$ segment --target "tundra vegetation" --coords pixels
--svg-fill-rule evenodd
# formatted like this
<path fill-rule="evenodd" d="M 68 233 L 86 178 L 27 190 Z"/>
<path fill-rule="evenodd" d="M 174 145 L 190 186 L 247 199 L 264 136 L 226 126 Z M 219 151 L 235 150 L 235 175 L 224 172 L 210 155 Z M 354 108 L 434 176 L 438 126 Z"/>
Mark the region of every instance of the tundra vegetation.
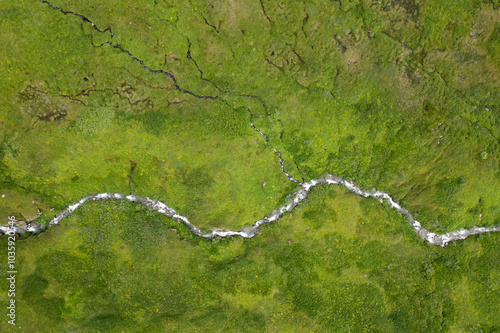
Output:
<path fill-rule="evenodd" d="M 134 193 L 166 202 L 198 227 L 239 229 L 256 221 L 282 204 L 297 186 L 282 173 L 277 155 L 250 125 L 250 112 L 254 125 L 269 136 L 269 144 L 281 152 L 286 171 L 296 179 L 312 180 L 327 172 L 391 194 L 429 230 L 440 233 L 469 227 L 500 225 L 500 106 L 500 28 L 499 1 L 464 0 L 242 1 L 70 1 L 0 0 L 0 77 L 0 221 L 6 225 L 9 215 L 27 221 L 41 211 L 44 222 L 88 193 L 109 192 Z M 320 186 L 312 190 L 306 202 L 274 224 L 265 227 L 252 239 L 232 238 L 208 241 L 193 236 L 186 227 L 139 205 L 116 201 L 88 203 L 48 232 L 16 242 L 17 269 L 16 326 L 40 332 L 68 331 L 103 332 L 142 331 L 213 332 L 362 332 L 494 332 L 500 330 L 500 239 L 498 234 L 483 234 L 439 248 L 423 243 L 400 214 L 373 199 L 364 199 L 336 186 Z M 7 305 L 6 259 L 1 264 L 0 302 Z M 7 251 L 7 239 L 0 236 L 0 254 Z M 15 330 L 4 320 L 0 321 L 0 331 Z"/>

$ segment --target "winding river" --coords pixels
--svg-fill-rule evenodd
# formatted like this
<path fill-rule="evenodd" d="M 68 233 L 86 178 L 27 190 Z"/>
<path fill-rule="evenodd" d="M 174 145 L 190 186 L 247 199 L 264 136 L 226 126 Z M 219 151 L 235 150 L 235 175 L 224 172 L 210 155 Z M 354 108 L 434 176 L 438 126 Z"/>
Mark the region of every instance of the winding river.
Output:
<path fill-rule="evenodd" d="M 305 200 L 313 187 L 320 185 L 330 185 L 345 186 L 349 191 L 366 198 L 372 197 L 386 203 L 391 207 L 407 217 L 411 226 L 419 237 L 433 245 L 444 247 L 453 241 L 465 239 L 469 236 L 493 232 L 500 232 L 500 226 L 479 227 L 475 226 L 470 229 L 463 229 L 442 234 L 433 233 L 423 227 L 408 210 L 402 207 L 387 193 L 375 190 L 371 191 L 366 191 L 357 186 L 354 182 L 330 174 L 305 182 L 301 182 L 293 178 L 291 174 L 287 173 L 284 168 L 284 162 L 279 151 L 269 144 L 269 137 L 257 128 L 253 123 L 253 114 L 248 108 L 244 107 L 250 114 L 250 122 L 253 129 L 265 138 L 265 144 L 273 150 L 279 159 L 282 173 L 292 182 L 298 184 L 301 188 L 293 192 L 289 196 L 287 203 L 271 212 L 250 226 L 246 226 L 237 231 L 217 229 L 213 229 L 208 233 L 204 233 L 184 216 L 179 214 L 164 202 L 133 194 L 127 195 L 120 193 L 101 193 L 87 195 L 58 214 L 51 220 L 47 226 L 35 222 L 41 215 L 40 213 L 25 226 L 0 226 L 0 234 L 14 234 L 23 235 L 27 233 L 36 234 L 42 232 L 59 223 L 78 209 L 88 201 L 117 200 L 126 200 L 142 204 L 146 208 L 150 208 L 187 226 L 193 234 L 208 239 L 238 236 L 246 238 L 251 238 L 257 235 L 262 225 L 272 223 L 280 219 L 284 213 L 293 211 L 301 202 Z M 209 99 L 215 99 L 219 96 L 202 96 L 183 89 L 177 84 L 177 80 L 171 73 L 152 69 L 121 46 L 108 41 L 110 46 L 121 51 L 126 54 L 133 60 L 139 62 L 144 68 L 153 73 L 164 75 L 173 81 L 177 90 L 198 98 Z M 95 30 L 102 33 L 109 32 L 112 39 L 114 35 L 110 28 L 103 30 L 99 28 L 85 16 L 56 7 L 45 0 L 41 0 L 41 2 L 66 15 L 73 15 L 92 25 Z"/>
<path fill-rule="evenodd" d="M 209 239 L 237 236 L 248 238 L 254 237 L 258 233 L 260 226 L 274 222 L 280 219 L 285 212 L 291 212 L 298 204 L 306 199 L 311 189 L 321 184 L 345 186 L 349 191 L 366 198 L 372 197 L 382 201 L 386 201 L 391 207 L 407 217 L 414 231 L 424 240 L 433 245 L 444 247 L 450 242 L 464 239 L 472 235 L 493 232 L 500 232 L 500 226 L 480 227 L 476 226 L 468 230 L 464 229 L 443 234 L 436 234 L 424 228 L 407 209 L 403 208 L 386 193 L 379 191 L 364 191 L 351 181 L 328 174 L 322 177 L 301 184 L 302 188 L 290 194 L 288 202 L 254 223 L 250 226 L 246 226 L 237 231 L 214 229 L 208 233 L 204 233 L 184 216 L 180 215 L 172 208 L 163 202 L 136 195 L 125 195 L 121 193 L 103 193 L 87 195 L 76 203 L 68 207 L 51 220 L 46 228 L 34 221 L 38 216 L 25 227 L 16 226 L 12 227 L 0 226 L 0 232 L 7 234 L 15 233 L 21 235 L 27 232 L 37 234 L 55 225 L 59 224 L 61 220 L 70 215 L 88 201 L 111 200 L 126 200 L 142 204 L 145 208 L 150 208 L 168 217 L 173 218 L 184 224 L 197 236 Z"/>

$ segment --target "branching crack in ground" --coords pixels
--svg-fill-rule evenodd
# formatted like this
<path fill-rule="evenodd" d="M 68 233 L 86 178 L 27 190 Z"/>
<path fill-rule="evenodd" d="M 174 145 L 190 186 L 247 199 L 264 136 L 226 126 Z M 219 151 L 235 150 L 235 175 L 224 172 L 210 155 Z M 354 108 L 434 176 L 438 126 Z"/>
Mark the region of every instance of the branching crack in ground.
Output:
<path fill-rule="evenodd" d="M 198 95 L 190 91 L 181 88 L 177 82 L 177 80 L 174 75 L 166 71 L 160 70 L 155 70 L 146 65 L 142 60 L 136 57 L 129 51 L 124 48 L 119 44 L 115 44 L 111 41 L 108 41 L 103 44 L 107 44 L 114 48 L 119 50 L 126 54 L 133 60 L 138 62 L 147 70 L 152 73 L 164 75 L 172 80 L 177 90 L 183 93 L 188 94 L 201 99 L 210 99 L 212 100 L 219 99 L 219 96 L 210 96 Z M 192 60 L 200 74 L 201 79 L 212 84 L 219 92 L 228 93 L 243 97 L 254 98 L 258 99 L 265 109 L 267 109 L 264 103 L 260 97 L 254 95 L 240 94 L 227 91 L 224 91 L 212 81 L 203 77 L 204 73 L 199 67 L 197 63 L 191 55 L 191 41 L 187 38 L 188 45 L 187 58 Z M 61 12 L 66 15 L 73 15 L 79 17 L 85 22 L 90 23 L 95 30 L 102 33 L 103 32 L 109 31 L 112 39 L 114 36 L 110 27 L 104 30 L 99 29 L 91 20 L 84 16 L 70 11 L 66 11 L 61 8 L 55 6 L 45 0 L 41 0 L 41 2 L 47 4 L 52 8 Z M 267 146 L 273 149 L 273 150 L 279 158 L 279 160 L 282 172 L 292 181 L 301 184 L 300 182 L 296 180 L 288 173 L 284 169 L 284 162 L 279 151 L 269 144 L 269 137 L 254 126 L 253 122 L 251 121 L 252 128 L 265 137 Z M 252 118 L 253 114 L 247 107 L 244 108 L 250 112 Z M 224 100 L 223 102 L 227 104 Z"/>
<path fill-rule="evenodd" d="M 47 1 L 43 0 L 41 0 L 41 2 L 47 4 L 55 10 L 61 11 L 63 14 L 68 15 L 72 15 L 76 16 L 80 18 L 85 22 L 90 23 L 95 30 L 101 33 L 108 31 L 110 32 L 111 37 L 115 37 L 110 27 L 104 30 L 99 29 L 95 24 L 86 17 L 80 14 L 70 11 L 66 11 L 59 7 L 57 7 L 53 5 Z"/>
<path fill-rule="evenodd" d="M 158 74 L 162 74 L 166 76 L 172 80 L 177 90 L 183 93 L 191 95 L 198 98 L 205 99 L 211 99 L 213 100 L 219 98 L 216 96 L 198 95 L 188 90 L 182 89 L 179 85 L 174 75 L 168 72 L 162 70 L 158 70 L 152 69 L 145 64 L 142 60 L 136 57 L 129 51 L 125 49 L 119 44 L 115 44 L 108 40 L 107 44 L 116 49 L 118 49 L 127 54 L 132 59 L 138 62 L 147 70 L 152 73 Z"/>
<path fill-rule="evenodd" d="M 295 166 L 296 169 L 299 176 L 301 177 L 303 183 L 305 180 L 301 173 L 298 165 L 294 159 L 292 157 L 292 161 Z M 280 124 L 282 128 L 281 132 L 279 137 L 281 141 L 283 139 L 284 127 L 284 126 L 281 120 L 279 119 L 276 120 L 280 123 Z M 286 150 L 286 146 L 285 144 L 285 148 Z"/>
<path fill-rule="evenodd" d="M 262 0 L 259 0 L 259 1 L 261 8 L 262 13 L 272 28 L 272 22 L 267 14 Z"/>
<path fill-rule="evenodd" d="M 215 33 L 219 33 L 219 30 L 221 22 L 220 19 L 218 25 L 219 27 L 214 26 L 214 25 L 209 23 L 205 17 L 203 17 L 204 20 L 206 24 L 212 28 L 217 32 Z"/>
<path fill-rule="evenodd" d="M 389 206 L 409 218 L 411 226 L 424 241 L 428 241 L 431 245 L 446 246 L 450 242 L 466 238 L 472 235 L 493 232 L 500 232 L 500 226 L 482 227 L 475 226 L 469 230 L 464 229 L 439 235 L 431 232 L 424 228 L 420 224 L 407 209 L 403 208 L 386 193 L 374 190 L 370 192 L 362 190 L 352 182 L 332 175 L 328 175 L 306 182 L 301 182 L 295 179 L 284 170 L 284 163 L 280 152 L 269 144 L 269 137 L 257 128 L 253 123 L 253 113 L 247 107 L 241 106 L 250 113 L 250 122 L 253 129 L 265 138 L 267 146 L 271 148 L 279 158 L 282 173 L 291 181 L 299 184 L 302 188 L 290 194 L 288 203 L 268 214 L 262 219 L 248 227 L 244 227 L 239 231 L 214 229 L 209 233 L 202 233 L 200 229 L 190 223 L 186 217 L 180 215 L 174 210 L 161 201 L 153 200 L 147 197 L 141 197 L 133 194 L 126 196 L 120 193 L 104 193 L 88 195 L 69 207 L 50 221 L 47 228 L 33 221 L 40 217 L 40 212 L 34 219 L 27 221 L 30 223 L 26 227 L 14 226 L 10 227 L 0 226 L 0 232 L 4 234 L 18 234 L 22 235 L 28 232 L 35 234 L 43 231 L 58 223 L 63 219 L 71 214 L 87 201 L 116 199 L 121 200 L 127 199 L 132 202 L 137 202 L 162 214 L 180 221 L 190 229 L 192 233 L 200 237 L 211 239 L 219 237 L 238 236 L 249 238 L 256 236 L 261 225 L 273 222 L 281 218 L 285 212 L 291 212 L 298 204 L 306 199 L 310 189 L 320 184 L 328 185 L 333 184 L 342 185 L 352 192 L 365 198 L 373 197 L 381 201 L 386 201 Z M 155 70 L 147 66 L 142 60 L 137 58 L 129 51 L 124 48 L 119 44 L 114 44 L 111 40 L 105 43 L 126 54 L 133 60 L 138 62 L 147 70 L 152 73 L 161 74 L 172 80 L 177 90 L 201 99 L 218 99 L 220 96 L 210 96 L 198 95 L 190 91 L 181 88 L 173 74 L 162 70 Z M 79 17 L 85 22 L 90 23 L 95 30 L 101 33 L 109 32 L 112 39 L 114 35 L 110 27 L 104 30 L 98 28 L 94 23 L 84 16 L 55 6 L 44 0 L 40 2 L 47 4 L 52 8 L 61 12 L 66 15 L 73 15 Z M 196 62 L 191 56 L 191 44 L 188 39 L 189 48 L 186 56 L 193 61 L 200 74 L 201 79 L 212 83 L 217 90 L 223 92 L 215 83 L 203 77 L 203 73 Z M 266 109 L 264 102 L 257 96 L 240 94 L 244 97 L 257 98 Z M 265 11 L 262 1 L 260 1 L 263 13 L 271 24 L 271 22 Z M 221 100 L 228 105 L 227 101 Z"/>
<path fill-rule="evenodd" d="M 158 74 L 162 74 L 169 78 L 173 81 L 175 88 L 179 91 L 183 93 L 191 95 L 198 98 L 205 99 L 217 99 L 219 96 L 212 96 L 198 95 L 186 89 L 182 89 L 179 85 L 177 80 L 174 75 L 166 71 L 153 69 L 148 66 L 140 59 L 136 57 L 129 51 L 125 49 L 119 44 L 114 44 L 111 40 L 104 43 L 107 44 L 114 48 L 119 50 L 128 55 L 133 60 L 138 62 L 147 70 L 152 73 Z M 47 4 L 52 8 L 61 12 L 66 15 L 72 15 L 76 16 L 80 18 L 85 22 L 90 23 L 95 30 L 102 33 L 109 31 L 112 39 L 114 37 L 114 33 L 112 31 L 110 27 L 104 30 L 98 28 L 91 20 L 84 16 L 80 14 L 69 11 L 67 11 L 53 5 L 47 1 L 41 0 L 41 2 Z"/>
<path fill-rule="evenodd" d="M 192 45 L 190 40 L 188 39 L 190 38 L 186 38 L 188 43 L 188 45 L 187 58 L 191 60 L 194 64 L 200 74 L 200 79 L 210 83 L 211 84 L 220 92 L 229 93 L 226 91 L 222 91 L 220 87 L 212 81 L 208 79 L 204 78 L 204 72 L 201 70 L 196 61 L 192 56 L 191 53 L 191 47 Z"/>
<path fill-rule="evenodd" d="M 279 160 L 281 168 L 282 173 L 286 175 L 287 178 L 291 181 L 296 183 L 300 185 L 304 184 L 303 183 L 293 178 L 293 176 L 285 171 L 284 168 L 284 162 L 279 151 L 269 144 L 269 140 L 270 140 L 268 136 L 257 128 L 253 123 L 253 114 L 249 108 L 245 107 L 240 107 L 246 109 L 250 114 L 250 119 L 251 127 L 256 131 L 262 136 L 265 138 L 266 142 L 265 144 L 272 149 L 279 158 Z"/>

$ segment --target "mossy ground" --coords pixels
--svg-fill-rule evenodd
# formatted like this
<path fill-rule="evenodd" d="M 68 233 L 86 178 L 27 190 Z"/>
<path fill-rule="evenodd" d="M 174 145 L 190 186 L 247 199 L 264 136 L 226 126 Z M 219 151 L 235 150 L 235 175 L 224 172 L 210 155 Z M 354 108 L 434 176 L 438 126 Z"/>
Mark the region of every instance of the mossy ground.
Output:
<path fill-rule="evenodd" d="M 270 137 L 270 144 L 281 151 L 286 170 L 298 179 L 313 179 L 327 172 L 353 180 L 366 189 L 376 188 L 390 193 L 430 231 L 445 232 L 464 227 L 500 224 L 499 115 L 500 18 L 497 1 L 316 1 L 306 2 L 236 1 L 191 2 L 137 1 L 127 3 L 58 1 L 53 5 L 86 16 L 102 30 L 110 26 L 114 34 L 96 31 L 89 23 L 36 1 L 1 1 L 0 40 L 4 50 L 0 57 L 0 195 L 0 220 L 12 215 L 28 220 L 40 209 L 46 218 L 91 192 L 132 192 L 164 201 L 198 226 L 236 229 L 249 225 L 277 207 L 295 187 L 280 171 L 277 156 L 250 126 L 249 108 L 254 114 L 254 124 Z M 129 203 L 90 203 L 47 233 L 18 242 L 18 324 L 24 328 L 42 331 L 162 331 L 419 331 L 494 331 L 499 329 L 499 235 L 485 235 L 457 242 L 442 250 L 422 243 L 404 218 L 373 200 L 360 198 L 337 188 L 319 187 L 299 209 L 250 240 L 230 239 L 208 243 L 192 237 L 186 229 L 167 219 Z M 178 91 L 168 76 L 148 71 L 122 51 L 105 43 L 110 40 L 133 54 L 151 68 L 171 72 L 182 89 L 216 99 L 203 99 Z M 175 228 L 186 241 L 180 240 L 170 228 Z M 4 283 L 0 299 L 6 299 Z"/>
<path fill-rule="evenodd" d="M 85 330 L 90 332 L 161 331 L 289 332 L 374 331 L 394 332 L 411 331 L 474 331 L 493 332 L 498 328 L 499 264 L 499 236 L 488 235 L 453 243 L 447 248 L 433 247 L 418 240 L 405 219 L 375 200 L 363 199 L 341 189 L 322 187 L 313 191 L 307 203 L 279 222 L 266 228 L 254 239 L 235 238 L 209 242 L 192 237 L 189 232 L 161 215 L 126 202 L 102 202 L 86 205 L 61 225 L 43 234 L 18 242 L 17 323 L 23 328 L 36 328 L 40 332 Z M 176 228 L 185 240 L 181 240 L 171 228 Z"/>

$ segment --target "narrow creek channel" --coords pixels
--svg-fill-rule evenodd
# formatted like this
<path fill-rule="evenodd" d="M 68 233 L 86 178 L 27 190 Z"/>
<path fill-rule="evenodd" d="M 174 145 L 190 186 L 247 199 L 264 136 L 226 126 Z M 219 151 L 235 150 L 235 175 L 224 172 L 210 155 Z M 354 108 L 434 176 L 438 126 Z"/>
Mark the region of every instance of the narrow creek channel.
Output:
<path fill-rule="evenodd" d="M 286 212 L 290 212 L 297 207 L 299 203 L 305 200 L 313 187 L 320 185 L 337 185 L 346 187 L 349 191 L 366 198 L 374 198 L 387 203 L 391 207 L 407 217 L 412 227 L 419 237 L 433 245 L 444 247 L 451 242 L 464 239 L 470 236 L 485 233 L 500 232 L 500 226 L 479 227 L 475 226 L 470 229 L 463 229 L 442 234 L 438 234 L 431 232 L 422 226 L 407 209 L 403 208 L 387 193 L 375 190 L 371 191 L 366 191 L 360 188 L 353 182 L 330 174 L 305 182 L 298 181 L 284 169 L 284 162 L 279 151 L 269 144 L 269 137 L 257 128 L 253 122 L 253 113 L 245 107 L 250 114 L 250 124 L 253 129 L 265 138 L 265 144 L 272 149 L 278 157 L 282 173 L 292 182 L 298 184 L 301 188 L 290 194 L 287 203 L 271 212 L 250 226 L 246 226 L 237 231 L 217 229 L 212 229 L 209 233 L 205 233 L 191 223 L 186 217 L 179 214 L 164 202 L 133 194 L 127 195 L 120 193 L 101 193 L 87 195 L 58 214 L 45 226 L 35 222 L 41 215 L 40 213 L 25 226 L 17 226 L 9 227 L 0 225 L 0 234 L 14 234 L 23 235 L 27 233 L 37 234 L 47 230 L 51 227 L 70 215 L 88 201 L 117 200 L 126 200 L 142 204 L 146 208 L 150 208 L 170 218 L 175 219 L 189 228 L 193 234 L 208 239 L 237 236 L 251 238 L 258 234 L 260 226 L 274 222 L 280 219 Z M 141 60 L 120 45 L 107 41 L 110 46 L 125 53 L 133 60 L 138 62 L 147 70 L 153 73 L 164 75 L 173 81 L 177 90 L 201 99 L 216 99 L 220 96 L 208 96 L 198 95 L 179 86 L 176 79 L 171 73 L 160 70 L 151 69 Z M 94 29 L 101 33 L 110 33 L 110 38 L 115 37 L 110 28 L 100 30 L 91 20 L 84 16 L 55 6 L 45 0 L 41 0 L 41 2 L 66 15 L 73 15 L 92 25 Z"/>
<path fill-rule="evenodd" d="M 12 227 L 0 226 L 0 232 L 4 234 L 13 233 L 23 235 L 27 232 L 34 234 L 42 232 L 57 224 L 70 215 L 88 201 L 117 200 L 126 200 L 142 204 L 146 208 L 150 208 L 168 217 L 173 218 L 187 226 L 194 235 L 208 239 L 236 236 L 251 238 L 258 234 L 260 226 L 274 222 L 280 219 L 285 212 L 290 212 L 306 199 L 311 189 L 321 184 L 345 186 L 348 190 L 360 196 L 367 198 L 371 197 L 388 203 L 391 207 L 407 217 L 413 230 L 424 240 L 433 245 L 444 247 L 453 241 L 464 239 L 472 235 L 493 232 L 500 232 L 500 226 L 481 227 L 475 226 L 469 230 L 463 229 L 443 234 L 438 234 L 431 232 L 423 227 L 408 210 L 402 207 L 387 193 L 375 190 L 371 191 L 364 191 L 351 181 L 328 174 L 322 177 L 301 184 L 302 188 L 291 193 L 287 203 L 271 212 L 250 226 L 246 226 L 237 231 L 217 229 L 213 229 L 208 233 L 204 233 L 190 222 L 186 217 L 179 214 L 164 202 L 132 194 L 126 195 L 119 193 L 101 193 L 88 195 L 68 207 L 52 219 L 46 227 L 35 222 L 39 215 L 25 227 L 16 226 Z"/>

